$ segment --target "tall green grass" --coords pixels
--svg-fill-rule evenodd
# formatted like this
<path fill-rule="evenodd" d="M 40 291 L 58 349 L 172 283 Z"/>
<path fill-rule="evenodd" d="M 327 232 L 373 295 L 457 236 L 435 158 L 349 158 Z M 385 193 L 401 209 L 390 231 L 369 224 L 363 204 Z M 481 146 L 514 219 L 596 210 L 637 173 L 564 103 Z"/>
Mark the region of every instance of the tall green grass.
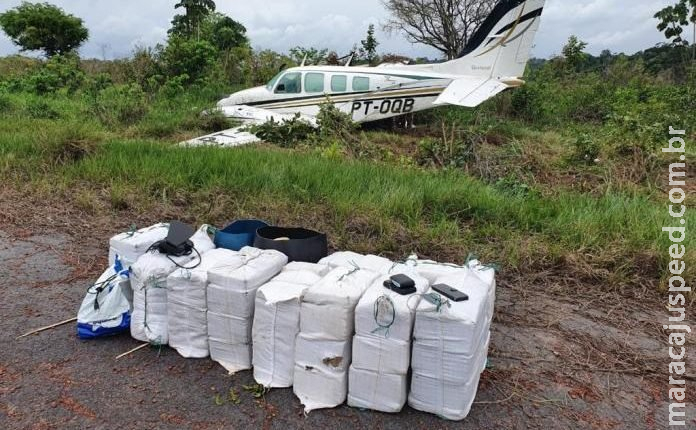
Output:
<path fill-rule="evenodd" d="M 103 146 L 97 156 L 89 157 L 65 168 L 60 173 L 70 180 L 104 185 L 115 184 L 135 185 L 146 196 L 159 195 L 163 189 L 192 193 L 204 190 L 212 190 L 246 198 L 261 196 L 290 201 L 325 205 L 344 214 L 355 212 L 377 213 L 398 220 L 408 227 L 414 227 L 425 220 L 430 224 L 452 221 L 480 228 L 487 226 L 503 230 L 508 229 L 529 234 L 538 234 L 569 249 L 598 250 L 611 243 L 619 243 L 629 250 L 651 250 L 658 252 L 669 245 L 666 235 L 660 233 L 660 227 L 673 224 L 666 209 L 640 195 L 609 194 L 599 197 L 573 193 L 564 193 L 554 197 L 523 196 L 509 195 L 460 173 L 413 170 L 365 162 L 329 160 L 313 155 L 248 147 L 235 149 L 203 148 L 189 149 L 139 141 L 113 141 Z M 688 214 L 687 224 L 696 223 L 696 214 Z"/>

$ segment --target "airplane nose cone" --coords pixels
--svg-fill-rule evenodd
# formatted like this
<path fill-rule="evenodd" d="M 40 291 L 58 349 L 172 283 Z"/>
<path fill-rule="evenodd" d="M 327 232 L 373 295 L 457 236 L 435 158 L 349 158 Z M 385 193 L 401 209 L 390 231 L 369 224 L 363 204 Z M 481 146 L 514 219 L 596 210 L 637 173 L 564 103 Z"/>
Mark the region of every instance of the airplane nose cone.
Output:
<path fill-rule="evenodd" d="M 243 90 L 233 94 L 226 98 L 219 101 L 217 105 L 221 108 L 226 106 L 239 105 L 255 101 L 263 100 L 267 95 L 267 91 L 265 87 L 250 88 L 252 89 Z"/>

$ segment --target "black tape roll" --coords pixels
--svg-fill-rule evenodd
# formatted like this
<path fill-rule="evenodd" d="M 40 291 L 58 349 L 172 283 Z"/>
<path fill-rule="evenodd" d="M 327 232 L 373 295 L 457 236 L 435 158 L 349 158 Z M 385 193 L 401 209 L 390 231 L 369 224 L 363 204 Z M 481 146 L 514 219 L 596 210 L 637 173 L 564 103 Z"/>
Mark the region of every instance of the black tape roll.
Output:
<path fill-rule="evenodd" d="M 257 230 L 254 245 L 258 249 L 273 249 L 281 252 L 288 256 L 289 262 L 295 261 L 315 263 L 328 255 L 327 235 L 312 230 L 301 228 L 269 227 L 264 227 Z"/>

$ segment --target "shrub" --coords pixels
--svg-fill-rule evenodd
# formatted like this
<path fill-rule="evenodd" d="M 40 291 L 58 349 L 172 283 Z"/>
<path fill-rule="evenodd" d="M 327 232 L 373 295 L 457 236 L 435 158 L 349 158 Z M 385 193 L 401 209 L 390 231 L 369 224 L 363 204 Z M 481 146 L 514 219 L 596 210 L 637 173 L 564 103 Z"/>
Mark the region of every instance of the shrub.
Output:
<path fill-rule="evenodd" d="M 53 57 L 37 70 L 21 80 L 23 88 L 40 95 L 55 92 L 59 90 L 64 89 L 71 93 L 80 88 L 84 81 L 85 76 L 79 65 L 79 59 L 76 55 L 70 54 L 71 55 L 57 56 Z"/>
<path fill-rule="evenodd" d="M 140 47 L 136 47 L 133 53 L 133 57 L 126 62 L 125 67 L 125 72 L 128 82 L 133 82 L 137 83 L 149 91 L 154 91 L 159 85 L 163 79 L 162 75 L 163 71 L 160 57 L 162 53 L 162 48 L 160 44 L 156 49 Z"/>
<path fill-rule="evenodd" d="M 574 142 L 574 158 L 578 161 L 583 161 L 587 163 L 592 163 L 599 157 L 600 151 L 600 147 L 589 134 L 583 134 L 578 136 Z"/>
<path fill-rule="evenodd" d="M 689 94 L 681 88 L 670 86 L 649 86 L 634 88 L 629 87 L 617 89 L 609 120 L 609 133 L 613 140 L 618 153 L 623 154 L 629 154 L 633 152 L 634 147 L 651 152 L 663 141 L 668 127 L 682 122 L 680 109 L 689 106 Z"/>
<path fill-rule="evenodd" d="M 166 70 L 170 76 L 187 76 L 187 84 L 193 83 L 205 77 L 211 70 L 216 61 L 217 55 L 217 50 L 209 43 L 205 41 L 197 41 L 194 39 L 186 39 L 181 37 L 171 36 L 167 46 L 162 53 L 162 60 Z"/>
<path fill-rule="evenodd" d="M 527 184 L 523 182 L 513 174 L 509 174 L 504 177 L 498 179 L 495 183 L 495 187 L 501 191 L 514 196 L 521 196 L 523 197 L 538 194 Z"/>
<path fill-rule="evenodd" d="M 342 144 L 355 156 L 359 155 L 360 140 L 356 133 L 358 126 L 349 115 L 342 112 L 331 103 L 327 102 L 321 105 L 317 117 L 317 128 L 303 119 L 298 112 L 293 118 L 283 120 L 279 122 L 272 120 L 259 125 L 252 125 L 246 129 L 255 134 L 262 140 L 283 147 L 294 147 L 301 143 L 306 143 L 318 146 L 326 146 L 338 144 Z"/>
<path fill-rule="evenodd" d="M 290 119 L 285 119 L 279 122 L 272 119 L 264 123 L 256 125 L 252 125 L 246 128 L 250 132 L 254 134 L 262 140 L 282 147 L 291 148 L 296 146 L 300 143 L 306 142 L 310 137 L 316 135 L 316 129 L 310 124 L 301 118 L 299 113 Z"/>
<path fill-rule="evenodd" d="M 92 98 L 96 98 L 100 92 L 113 84 L 112 78 L 109 74 L 105 73 L 97 73 L 86 80 L 84 89 L 86 94 L 90 95 Z"/>
<path fill-rule="evenodd" d="M 423 139 L 419 142 L 416 157 L 417 162 L 421 165 L 425 166 L 442 167 L 454 167 L 458 168 L 466 166 L 468 162 L 475 158 L 475 147 L 485 140 L 484 136 L 476 132 L 466 130 L 458 129 L 455 124 L 449 125 L 442 122 L 442 134 L 441 138 L 427 138 Z"/>
<path fill-rule="evenodd" d="M 331 138 L 338 139 L 348 146 L 358 140 L 356 135 L 359 125 L 352 120 L 350 115 L 340 111 L 334 104 L 327 100 L 327 102 L 321 104 L 317 118 L 317 124 L 319 128 L 319 138 L 324 139 L 329 139 Z"/>
<path fill-rule="evenodd" d="M 95 153 L 101 140 L 101 136 L 93 131 L 90 124 L 66 124 L 61 127 L 52 129 L 48 132 L 40 134 L 37 144 L 37 148 L 43 157 L 49 162 L 59 164 L 69 164 L 80 160 Z"/>
<path fill-rule="evenodd" d="M 185 91 L 184 84 L 190 80 L 190 77 L 186 74 L 182 74 L 182 75 L 171 77 L 166 80 L 161 86 L 159 90 L 160 95 L 167 99 L 174 99 Z"/>
<path fill-rule="evenodd" d="M 201 129 L 212 133 L 228 129 L 234 127 L 235 122 L 226 117 L 220 110 L 213 109 L 197 116 L 197 120 L 196 125 Z"/>
<path fill-rule="evenodd" d="M 41 119 L 57 119 L 61 117 L 60 112 L 44 99 L 29 99 L 24 109 L 25 114 L 30 118 Z"/>
<path fill-rule="evenodd" d="M 530 82 L 520 88 L 516 88 L 512 94 L 510 104 L 516 116 L 528 121 L 537 122 L 547 122 L 547 117 L 545 105 L 547 93 L 544 89 L 544 85 L 538 82 Z"/>
<path fill-rule="evenodd" d="M 100 91 L 95 99 L 94 110 L 100 121 L 106 125 L 112 126 L 121 124 L 126 125 L 132 124 L 143 118 L 147 113 L 149 108 L 146 101 L 146 96 L 141 87 L 137 84 L 132 84 L 128 85 L 120 85 L 110 86 Z"/>

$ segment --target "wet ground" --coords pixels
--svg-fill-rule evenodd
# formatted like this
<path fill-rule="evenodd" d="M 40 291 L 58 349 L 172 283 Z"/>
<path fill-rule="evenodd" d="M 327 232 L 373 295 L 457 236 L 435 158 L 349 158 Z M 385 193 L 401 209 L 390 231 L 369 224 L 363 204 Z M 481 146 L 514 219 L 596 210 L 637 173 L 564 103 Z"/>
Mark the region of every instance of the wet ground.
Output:
<path fill-rule="evenodd" d="M 91 232 L 41 234 L 25 227 L 0 230 L 0 429 L 86 428 L 93 429 L 210 428 L 348 428 L 567 429 L 654 429 L 667 427 L 668 358 L 665 335 L 661 328 L 666 316 L 662 296 L 648 291 L 605 291 L 601 286 L 583 285 L 546 272 L 531 279 L 510 279 L 500 276 L 489 364 L 482 377 L 476 402 L 467 420 L 454 423 L 406 407 L 400 414 L 391 415 L 342 407 L 305 414 L 290 389 L 272 390 L 259 400 L 242 387 L 254 382 L 249 371 L 230 376 L 217 364 L 207 359 L 186 360 L 173 350 L 148 348 L 117 361 L 114 357 L 140 344 L 126 335 L 98 341 L 78 341 L 73 323 L 22 340 L 15 337 L 32 329 L 74 317 L 90 280 L 99 274 L 106 259 L 106 238 L 90 236 Z M 225 399 L 231 387 L 241 394 L 239 405 Z M 690 428 L 696 428 L 696 409 L 692 403 L 688 410 Z M 692 354 L 687 361 L 690 369 L 696 368 Z M 687 390 L 695 385 L 691 377 Z"/>

